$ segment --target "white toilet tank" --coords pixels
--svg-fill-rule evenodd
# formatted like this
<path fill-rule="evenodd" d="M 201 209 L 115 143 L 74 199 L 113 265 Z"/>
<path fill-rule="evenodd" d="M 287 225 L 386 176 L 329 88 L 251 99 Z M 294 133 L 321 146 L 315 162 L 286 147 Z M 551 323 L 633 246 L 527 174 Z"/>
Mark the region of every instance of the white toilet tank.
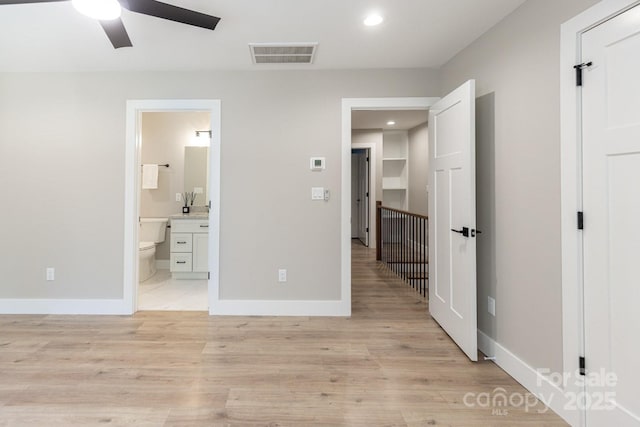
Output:
<path fill-rule="evenodd" d="M 149 242 L 160 243 L 165 241 L 166 230 L 168 222 L 168 218 L 140 218 L 139 241 L 144 242 Z"/>

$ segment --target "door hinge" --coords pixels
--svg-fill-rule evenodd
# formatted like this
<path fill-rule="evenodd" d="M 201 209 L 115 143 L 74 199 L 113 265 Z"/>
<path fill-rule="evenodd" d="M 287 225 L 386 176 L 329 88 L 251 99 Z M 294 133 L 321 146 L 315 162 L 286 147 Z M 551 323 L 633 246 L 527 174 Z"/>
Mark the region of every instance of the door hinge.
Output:
<path fill-rule="evenodd" d="M 366 157 L 366 161 L 369 162 L 369 157 Z"/>
<path fill-rule="evenodd" d="M 369 232 L 369 228 L 367 226 L 366 230 L 367 234 Z"/>
<path fill-rule="evenodd" d="M 579 230 L 583 230 L 584 228 L 584 215 L 582 211 L 578 211 L 577 214 L 577 229 Z"/>
<path fill-rule="evenodd" d="M 579 358 L 579 373 L 581 376 L 585 376 L 586 374 L 586 367 L 585 358 L 586 357 L 582 356 L 580 357 Z"/>
<path fill-rule="evenodd" d="M 208 272 L 208 277 L 209 281 L 211 278 L 211 274 L 212 273 Z"/>
<path fill-rule="evenodd" d="M 366 192 L 366 197 L 369 197 L 369 192 Z"/>
<path fill-rule="evenodd" d="M 574 66 L 573 68 L 575 69 L 576 73 L 576 86 L 582 86 L 582 70 L 585 68 L 592 66 L 594 64 L 591 62 L 585 62 L 587 63 L 582 63 Z"/>

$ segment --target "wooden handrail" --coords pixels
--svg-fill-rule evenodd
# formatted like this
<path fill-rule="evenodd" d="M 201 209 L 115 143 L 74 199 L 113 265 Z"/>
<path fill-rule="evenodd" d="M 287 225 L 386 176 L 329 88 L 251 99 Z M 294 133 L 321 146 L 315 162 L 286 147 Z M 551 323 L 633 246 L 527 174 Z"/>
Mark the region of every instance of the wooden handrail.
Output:
<path fill-rule="evenodd" d="M 427 219 L 428 221 L 428 216 L 418 214 L 407 211 L 397 209 L 384 206 L 381 205 L 381 201 L 376 203 L 380 203 L 380 207 L 390 211 L 397 212 L 402 214 L 414 216 L 418 218 Z"/>

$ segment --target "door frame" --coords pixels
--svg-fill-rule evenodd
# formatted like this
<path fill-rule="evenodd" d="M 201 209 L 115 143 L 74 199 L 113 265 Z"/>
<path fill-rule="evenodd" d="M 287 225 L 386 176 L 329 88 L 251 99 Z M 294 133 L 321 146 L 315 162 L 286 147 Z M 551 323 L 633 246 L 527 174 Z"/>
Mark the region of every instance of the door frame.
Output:
<path fill-rule="evenodd" d="M 562 311 L 563 343 L 563 372 L 569 375 L 570 380 L 559 386 L 567 399 L 567 394 L 574 396 L 585 391 L 574 382 L 575 374 L 579 368 L 579 357 L 584 355 L 584 318 L 582 236 L 577 229 L 577 212 L 582 210 L 582 159 L 581 92 L 576 86 L 573 66 L 582 62 L 581 53 L 581 37 L 584 32 L 639 4 L 639 0 L 604 0 L 561 25 L 560 93 L 561 115 L 561 238 L 562 264 Z M 562 410 L 562 406 L 558 400 L 553 409 L 562 414 L 572 425 L 585 426 L 585 410 Z"/>
<path fill-rule="evenodd" d="M 138 221 L 140 206 L 139 170 L 141 157 L 141 125 L 140 120 L 142 112 L 174 112 L 197 111 L 210 113 L 210 127 L 212 135 L 209 151 L 210 172 L 209 177 L 209 194 L 212 206 L 209 213 L 209 269 L 212 273 L 208 283 L 208 294 L 209 314 L 219 299 L 219 248 L 220 226 L 220 181 L 221 101 L 213 99 L 157 99 L 153 100 L 127 100 L 126 107 L 125 174 L 124 225 L 124 262 L 123 293 L 124 305 L 131 315 L 137 311 L 138 277 Z"/>
<path fill-rule="evenodd" d="M 351 314 L 351 194 L 351 154 L 352 142 L 351 115 L 353 110 L 426 110 L 440 99 L 439 97 L 391 97 L 387 98 L 342 98 L 342 150 L 341 161 L 342 165 L 341 176 L 341 286 L 341 301 L 348 307 L 349 315 Z M 370 215 L 375 214 L 375 204 L 374 209 L 370 211 Z M 370 249 L 373 235 L 370 232 Z M 370 197 L 370 202 L 375 202 L 375 197 Z M 370 226 L 373 224 L 370 217 Z M 373 192 L 370 186 L 370 194 Z"/>

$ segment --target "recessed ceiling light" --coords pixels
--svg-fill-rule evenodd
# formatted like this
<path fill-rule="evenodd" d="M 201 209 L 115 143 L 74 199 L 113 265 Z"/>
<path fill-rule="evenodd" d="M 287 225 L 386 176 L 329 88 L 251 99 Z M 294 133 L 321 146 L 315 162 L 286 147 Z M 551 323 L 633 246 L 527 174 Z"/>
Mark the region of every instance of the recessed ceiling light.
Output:
<path fill-rule="evenodd" d="M 388 121 L 387 124 L 388 126 L 392 126 L 396 124 L 396 122 L 392 120 Z"/>
<path fill-rule="evenodd" d="M 364 21 L 364 25 L 369 26 L 375 26 L 381 24 L 383 21 L 383 17 L 377 14 L 372 14 L 368 16 L 367 16 L 365 20 Z"/>

